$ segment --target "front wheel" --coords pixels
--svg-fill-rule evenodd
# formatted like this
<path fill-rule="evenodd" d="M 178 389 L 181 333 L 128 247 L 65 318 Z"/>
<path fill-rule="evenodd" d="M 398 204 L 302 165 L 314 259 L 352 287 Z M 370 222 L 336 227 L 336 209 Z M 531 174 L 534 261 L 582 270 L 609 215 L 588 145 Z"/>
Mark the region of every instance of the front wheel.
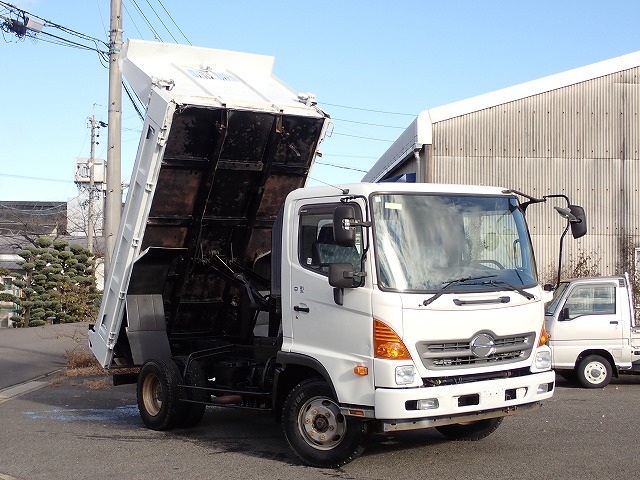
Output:
<path fill-rule="evenodd" d="M 605 386 L 610 382 L 612 375 L 612 368 L 610 363 L 604 358 L 598 355 L 590 355 L 586 357 L 579 363 L 577 371 L 578 380 L 583 387 L 590 388 L 601 388 Z"/>
<path fill-rule="evenodd" d="M 494 432 L 503 421 L 503 417 L 497 417 L 499 418 L 494 418 L 465 423 L 447 425 L 436 427 L 437 431 L 449 439 L 460 441 L 476 441 L 484 438 Z"/>
<path fill-rule="evenodd" d="M 292 450 L 307 464 L 314 467 L 335 468 L 346 464 L 358 457 L 364 449 L 364 442 L 367 432 L 366 423 L 343 415 L 326 382 L 318 378 L 311 378 L 301 382 L 290 392 L 283 405 L 282 423 L 285 436 Z"/>

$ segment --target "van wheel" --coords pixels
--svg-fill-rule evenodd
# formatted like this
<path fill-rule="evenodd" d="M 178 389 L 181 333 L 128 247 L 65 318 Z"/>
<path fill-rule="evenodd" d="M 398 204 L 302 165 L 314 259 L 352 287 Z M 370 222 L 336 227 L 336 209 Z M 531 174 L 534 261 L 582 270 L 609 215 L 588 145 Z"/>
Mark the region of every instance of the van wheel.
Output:
<path fill-rule="evenodd" d="M 609 384 L 612 376 L 612 368 L 609 362 L 604 358 L 598 355 L 589 355 L 579 362 L 577 373 L 578 380 L 583 387 L 590 388 L 601 388 Z"/>
<path fill-rule="evenodd" d="M 435 427 L 437 431 L 449 439 L 459 441 L 476 441 L 486 437 L 495 431 L 502 422 L 504 417 L 497 417 L 499 418 L 494 418 L 465 423 L 447 425 Z"/>
<path fill-rule="evenodd" d="M 199 389 L 206 386 L 206 376 L 200 364 L 196 361 L 192 359 L 184 376 L 185 389 L 185 399 L 200 402 L 210 402 L 211 398 L 206 391 Z M 196 403 L 184 402 L 181 406 L 183 412 L 183 416 L 178 422 L 176 426 L 183 428 L 191 428 L 196 426 L 203 418 L 206 408 L 206 403 Z M 183 373 L 189 357 L 178 356 L 173 359 L 181 372 Z M 191 386 L 199 388 L 187 388 Z"/>
<path fill-rule="evenodd" d="M 367 433 L 367 423 L 344 416 L 332 395 L 331 390 L 325 381 L 318 378 L 311 378 L 301 382 L 290 392 L 284 403 L 282 417 L 283 430 L 288 443 L 292 449 L 304 463 L 314 467 L 327 468 L 335 468 L 346 464 L 358 457 L 364 449 L 364 443 Z"/>
<path fill-rule="evenodd" d="M 182 405 L 180 401 L 180 385 L 182 381 L 180 371 L 174 362 L 156 359 L 152 359 L 144 363 L 138 376 L 137 389 L 137 401 L 140 414 L 144 424 L 149 428 L 155 430 L 167 430 L 173 428 L 182 417 L 183 413 Z"/>

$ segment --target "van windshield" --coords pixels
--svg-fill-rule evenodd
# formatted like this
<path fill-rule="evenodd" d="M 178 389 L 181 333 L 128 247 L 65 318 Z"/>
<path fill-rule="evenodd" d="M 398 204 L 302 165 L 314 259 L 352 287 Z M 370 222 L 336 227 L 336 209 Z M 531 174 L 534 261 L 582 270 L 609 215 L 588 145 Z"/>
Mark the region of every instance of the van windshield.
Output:
<path fill-rule="evenodd" d="M 545 311 L 545 315 L 554 315 L 557 308 L 564 293 L 568 286 L 568 282 L 561 282 L 558 286 L 554 291 L 552 300 L 546 304 Z"/>
<path fill-rule="evenodd" d="M 392 194 L 373 194 L 371 198 L 378 280 L 379 287 L 385 290 L 423 292 L 437 292 L 449 284 L 446 290 L 454 292 L 504 290 L 505 284 L 520 288 L 537 285 L 535 261 L 525 220 L 516 198 L 503 196 L 456 195 L 396 193 Z"/>

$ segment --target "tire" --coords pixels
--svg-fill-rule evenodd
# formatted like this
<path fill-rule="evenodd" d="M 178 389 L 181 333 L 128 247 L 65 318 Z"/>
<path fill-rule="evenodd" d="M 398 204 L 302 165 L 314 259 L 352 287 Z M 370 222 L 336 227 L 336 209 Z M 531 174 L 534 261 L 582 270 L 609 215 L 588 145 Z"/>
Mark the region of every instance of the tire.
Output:
<path fill-rule="evenodd" d="M 138 376 L 137 389 L 137 401 L 140 415 L 144 424 L 150 429 L 161 431 L 173 428 L 183 416 L 184 412 L 180 400 L 180 385 L 182 381 L 181 374 L 175 363 L 171 361 L 153 359 L 146 362 L 142 367 Z"/>
<path fill-rule="evenodd" d="M 358 457 L 364 449 L 364 444 L 367 434 L 367 424 L 359 420 L 350 418 L 342 415 L 329 387 L 323 379 L 311 378 L 301 382 L 290 392 L 284 403 L 282 417 L 282 425 L 285 436 L 291 448 L 304 463 L 310 466 L 324 468 L 335 468 L 346 464 Z"/>
<path fill-rule="evenodd" d="M 561 371 L 556 371 L 557 375 L 558 374 L 568 382 L 574 384 L 578 381 L 577 374 L 575 370 L 563 370 Z"/>
<path fill-rule="evenodd" d="M 203 418 L 206 408 L 206 403 L 196 403 L 184 402 L 181 407 L 183 411 L 182 418 L 179 419 L 176 426 L 182 428 L 191 428 L 196 426 Z M 189 367 L 184 376 L 184 384 L 187 386 L 202 387 L 206 387 L 206 377 L 201 365 L 194 360 L 189 363 Z M 184 395 L 187 400 L 192 400 L 200 402 L 210 402 L 210 396 L 205 391 L 198 389 L 184 388 Z M 174 361 L 182 373 L 188 361 L 188 357 L 174 357 Z"/>
<path fill-rule="evenodd" d="M 598 355 L 589 355 L 580 361 L 577 370 L 577 377 L 580 384 L 586 388 L 601 388 L 609 384 L 613 373 L 611 365 L 606 359 Z"/>
<path fill-rule="evenodd" d="M 504 417 L 498 417 L 496 418 L 486 419 L 473 422 L 447 425 L 435 427 L 437 431 L 449 439 L 459 441 L 475 441 L 480 440 L 488 436 L 495 431 L 502 422 Z"/>

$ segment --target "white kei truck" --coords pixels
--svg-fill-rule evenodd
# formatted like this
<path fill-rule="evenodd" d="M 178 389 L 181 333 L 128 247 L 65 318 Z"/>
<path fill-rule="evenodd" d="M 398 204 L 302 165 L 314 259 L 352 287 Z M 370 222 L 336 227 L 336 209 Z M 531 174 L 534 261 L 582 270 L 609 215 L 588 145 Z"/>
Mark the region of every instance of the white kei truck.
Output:
<path fill-rule="evenodd" d="M 506 416 L 531 411 L 554 394 L 555 376 L 544 330 L 544 303 L 549 295 L 540 287 L 523 205 L 540 201 L 502 188 L 455 185 L 372 183 L 303 188 L 330 119 L 309 95 L 299 95 L 271 75 L 272 57 L 132 40 L 122 50 L 123 73 L 148 109 L 98 318 L 88 331 L 89 347 L 104 368 L 112 370 L 115 384 L 137 383 L 137 401 L 143 424 L 154 430 L 194 427 L 202 418 L 208 405 L 272 411 L 294 453 L 307 465 L 331 468 L 346 464 L 362 453 L 367 434 L 433 427 L 450 439 L 478 440 L 492 433 Z M 570 206 L 572 232 L 580 234 L 580 207 Z"/>
<path fill-rule="evenodd" d="M 640 326 L 635 323 L 634 308 L 631 283 L 628 274 L 622 275 L 573 279 L 561 282 L 554 292 L 553 300 L 546 307 L 546 329 L 550 336 L 548 344 L 552 352 L 552 366 L 561 375 L 570 381 L 577 381 L 586 388 L 600 388 L 606 386 L 615 374 L 616 378 L 621 373 L 640 373 Z"/>

